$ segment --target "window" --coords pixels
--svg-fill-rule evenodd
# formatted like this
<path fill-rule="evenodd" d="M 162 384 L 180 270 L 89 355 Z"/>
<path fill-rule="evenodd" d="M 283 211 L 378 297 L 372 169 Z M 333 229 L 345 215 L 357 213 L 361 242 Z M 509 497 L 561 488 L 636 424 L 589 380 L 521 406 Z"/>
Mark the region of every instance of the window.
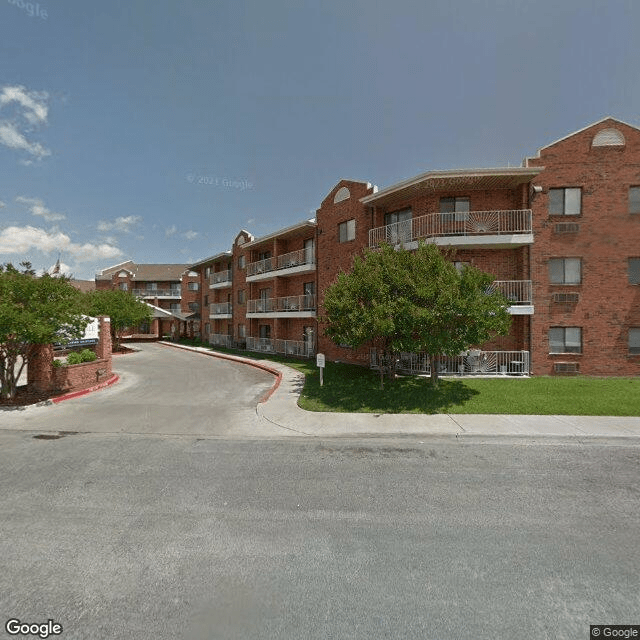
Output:
<path fill-rule="evenodd" d="M 245 338 L 246 336 L 246 328 L 244 324 L 238 324 L 238 338 Z"/>
<path fill-rule="evenodd" d="M 243 269 L 245 266 L 245 257 L 244 255 L 240 255 L 238 259 L 238 268 Z"/>
<path fill-rule="evenodd" d="M 258 261 L 266 260 L 270 258 L 271 258 L 271 251 L 264 251 L 258 253 Z"/>
<path fill-rule="evenodd" d="M 449 215 L 442 216 L 443 220 L 448 222 L 455 221 L 461 221 L 468 220 L 470 208 L 470 197 L 445 197 L 440 199 L 440 213 Z"/>
<path fill-rule="evenodd" d="M 385 219 L 385 225 L 394 224 L 394 223 L 403 222 L 407 220 L 411 220 L 412 216 L 412 212 L 411 207 L 400 211 L 392 212 L 385 214 L 384 221 Z"/>
<path fill-rule="evenodd" d="M 551 188 L 549 191 L 549 215 L 581 215 L 581 188 Z"/>
<path fill-rule="evenodd" d="M 124 282 L 123 282 L 119 284 L 119 289 L 123 291 L 127 291 L 128 289 L 128 283 Z"/>
<path fill-rule="evenodd" d="M 339 224 L 339 242 L 343 243 L 344 242 L 355 240 L 355 219 L 353 219 Z"/>
<path fill-rule="evenodd" d="M 195 302 L 189 302 L 188 305 L 189 309 L 194 312 L 199 310 L 199 303 Z"/>
<path fill-rule="evenodd" d="M 153 282 L 147 282 L 146 285 L 146 290 L 149 291 L 153 291 L 157 290 L 157 283 Z"/>
<path fill-rule="evenodd" d="M 628 278 L 630 284 L 640 284 L 640 258 L 628 258 Z"/>
<path fill-rule="evenodd" d="M 581 284 L 581 258 L 559 258 L 549 260 L 549 279 L 552 284 Z"/>
<path fill-rule="evenodd" d="M 640 186 L 633 186 L 629 188 L 629 213 L 640 213 Z"/>
<path fill-rule="evenodd" d="M 303 294 L 307 296 L 313 296 L 315 293 L 315 282 L 311 281 L 312 282 L 307 282 L 303 284 Z"/>
<path fill-rule="evenodd" d="M 199 283 L 197 282 L 189 282 L 188 285 L 188 290 L 193 291 L 198 291 L 199 289 Z"/>
<path fill-rule="evenodd" d="M 262 339 L 270 339 L 271 335 L 271 326 L 269 325 L 260 325 L 259 328 L 259 337 Z"/>
<path fill-rule="evenodd" d="M 628 336 L 629 354 L 634 355 L 640 355 L 640 328 L 630 328 Z"/>
<path fill-rule="evenodd" d="M 245 290 L 239 290 L 238 293 L 238 303 L 240 304 L 244 304 L 245 302 Z"/>
<path fill-rule="evenodd" d="M 308 239 L 304 241 L 304 246 L 305 264 L 313 264 L 315 256 L 314 241 L 313 239 Z"/>
<path fill-rule="evenodd" d="M 205 332 L 206 334 L 210 334 L 210 323 L 206 323 L 205 326 Z"/>
<path fill-rule="evenodd" d="M 551 327 L 549 330 L 549 353 L 582 353 L 581 332 L 581 327 Z"/>
<path fill-rule="evenodd" d="M 208 279 L 209 279 L 211 272 L 211 267 L 206 267 L 205 270 L 205 278 Z"/>
<path fill-rule="evenodd" d="M 170 311 L 175 312 L 179 312 L 181 311 L 181 307 L 180 303 L 171 303 L 170 306 Z"/>
<path fill-rule="evenodd" d="M 206 295 L 204 297 L 204 304 L 207 308 L 209 304 L 209 297 L 210 296 Z"/>

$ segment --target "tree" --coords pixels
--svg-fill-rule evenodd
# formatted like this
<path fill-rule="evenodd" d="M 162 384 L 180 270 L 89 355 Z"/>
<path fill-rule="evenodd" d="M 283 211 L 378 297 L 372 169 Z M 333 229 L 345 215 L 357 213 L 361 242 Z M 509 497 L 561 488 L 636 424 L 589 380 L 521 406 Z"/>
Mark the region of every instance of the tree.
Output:
<path fill-rule="evenodd" d="M 378 352 L 380 362 L 391 362 L 389 374 L 393 374 L 393 353 L 426 351 L 429 355 L 432 383 L 437 386 L 440 355 L 453 356 L 470 347 L 487 341 L 496 334 L 505 336 L 512 320 L 507 310 L 508 302 L 501 293 L 492 289 L 493 276 L 470 266 L 458 271 L 451 260 L 453 254 L 444 255 L 436 245 L 421 243 L 415 251 L 397 250 L 386 244 L 376 251 L 365 249 L 364 257 L 356 256 L 352 273 L 340 273 L 335 283 L 327 289 L 324 300 L 326 333 L 333 341 L 357 348 L 370 341 Z M 383 373 L 381 365 L 381 387 Z"/>
<path fill-rule="evenodd" d="M 101 315 L 110 316 L 110 322 L 112 341 L 116 348 L 119 348 L 119 340 L 122 330 L 128 327 L 134 327 L 151 320 L 151 311 L 149 307 L 128 291 L 116 290 L 100 290 L 85 294 L 83 301 L 83 311 L 92 316 Z"/>
<path fill-rule="evenodd" d="M 64 278 L 45 275 L 37 278 L 29 262 L 22 262 L 22 272 L 10 263 L 0 266 L 0 397 L 7 400 L 15 397 L 18 379 L 39 345 L 63 342 L 82 337 L 88 321 L 80 312 L 79 305 L 80 293 Z M 64 333 L 59 333 L 64 327 Z"/>

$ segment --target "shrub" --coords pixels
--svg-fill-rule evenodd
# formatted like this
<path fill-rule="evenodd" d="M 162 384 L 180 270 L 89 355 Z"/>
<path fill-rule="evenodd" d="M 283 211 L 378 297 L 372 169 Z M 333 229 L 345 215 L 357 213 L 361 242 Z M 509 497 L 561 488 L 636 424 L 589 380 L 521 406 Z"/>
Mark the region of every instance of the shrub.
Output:
<path fill-rule="evenodd" d="M 91 362 L 96 360 L 97 358 L 96 354 L 91 350 L 89 349 L 85 349 L 80 352 L 81 363 L 82 362 Z"/>
<path fill-rule="evenodd" d="M 82 362 L 81 354 L 77 352 L 72 352 L 67 356 L 67 360 L 66 364 L 68 365 L 72 365 L 79 364 Z"/>
<path fill-rule="evenodd" d="M 58 359 L 54 359 L 53 364 L 53 366 L 57 368 L 63 366 L 63 361 Z"/>

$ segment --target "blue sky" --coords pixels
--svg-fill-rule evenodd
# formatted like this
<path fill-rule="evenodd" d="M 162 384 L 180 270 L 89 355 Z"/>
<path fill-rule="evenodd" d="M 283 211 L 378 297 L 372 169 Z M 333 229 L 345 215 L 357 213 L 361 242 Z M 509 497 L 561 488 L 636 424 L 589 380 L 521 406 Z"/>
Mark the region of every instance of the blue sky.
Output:
<path fill-rule="evenodd" d="M 51 267 L 58 257 L 77 278 L 92 279 L 96 271 L 130 258 L 138 262 L 191 262 L 227 249 L 241 227 L 259 236 L 314 216 L 316 207 L 341 177 L 369 181 L 381 188 L 428 170 L 516 165 L 542 146 L 609 114 L 640 127 L 640 2 L 634 0 L 396 0 L 384 3 L 360 0 L 248 0 L 134 0 L 105 2 L 0 0 L 0 262 L 30 260 L 39 270 Z"/>

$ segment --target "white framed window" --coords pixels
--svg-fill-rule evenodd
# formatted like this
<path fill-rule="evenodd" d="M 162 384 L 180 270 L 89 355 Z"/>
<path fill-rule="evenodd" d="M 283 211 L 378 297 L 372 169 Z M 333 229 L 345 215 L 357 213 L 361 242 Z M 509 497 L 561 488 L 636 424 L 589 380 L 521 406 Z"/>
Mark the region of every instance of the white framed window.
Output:
<path fill-rule="evenodd" d="M 549 188 L 549 215 L 581 215 L 581 188 Z"/>
<path fill-rule="evenodd" d="M 629 328 L 628 339 L 628 346 L 630 355 L 640 355 L 640 328 L 636 327 Z"/>
<path fill-rule="evenodd" d="M 199 283 L 197 282 L 189 282 L 188 285 L 188 290 L 193 291 L 198 291 L 199 289 Z"/>
<path fill-rule="evenodd" d="M 351 241 L 355 240 L 355 233 L 356 223 L 355 219 L 351 219 L 338 225 L 339 237 L 339 242 L 343 243 L 344 242 Z"/>
<path fill-rule="evenodd" d="M 158 287 L 156 282 L 147 282 L 146 285 L 146 290 L 149 291 L 153 291 L 157 290 Z"/>
<path fill-rule="evenodd" d="M 245 338 L 246 336 L 246 326 L 243 324 L 238 324 L 238 338 Z"/>
<path fill-rule="evenodd" d="M 189 301 L 188 306 L 191 311 L 198 311 L 200 306 L 198 302 L 190 302 Z"/>
<path fill-rule="evenodd" d="M 549 260 L 549 279 L 552 284 L 581 284 L 581 258 L 554 258 Z"/>
<path fill-rule="evenodd" d="M 245 257 L 244 255 L 240 255 L 238 259 L 238 268 L 243 269 L 245 266 Z"/>
<path fill-rule="evenodd" d="M 128 283 L 124 282 L 123 282 L 119 284 L 119 289 L 123 291 L 127 291 L 128 289 Z"/>
<path fill-rule="evenodd" d="M 246 299 L 245 294 L 245 290 L 238 290 L 238 303 L 240 304 L 244 304 Z"/>
<path fill-rule="evenodd" d="M 630 186 L 629 189 L 629 213 L 636 214 L 640 213 L 640 186 Z"/>
<path fill-rule="evenodd" d="M 549 340 L 549 353 L 582 353 L 582 340 L 580 327 L 551 327 L 548 334 Z"/>

